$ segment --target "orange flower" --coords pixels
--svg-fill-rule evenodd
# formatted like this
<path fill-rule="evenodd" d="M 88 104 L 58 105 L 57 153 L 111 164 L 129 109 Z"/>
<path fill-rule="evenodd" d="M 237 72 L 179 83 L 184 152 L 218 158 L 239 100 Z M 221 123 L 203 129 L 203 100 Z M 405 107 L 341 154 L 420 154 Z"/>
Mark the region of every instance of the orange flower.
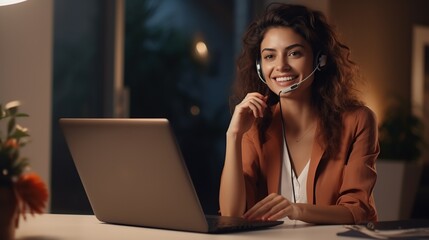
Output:
<path fill-rule="evenodd" d="M 15 184 L 15 187 L 20 204 L 20 212 L 24 214 L 28 206 L 29 211 L 32 215 L 36 213 L 41 214 L 45 208 L 48 197 L 48 192 L 47 188 L 41 178 L 37 174 L 33 173 L 27 173 L 21 175 Z"/>
<path fill-rule="evenodd" d="M 14 148 L 14 149 L 18 148 L 18 144 L 17 139 L 13 138 L 9 139 L 8 139 L 5 144 L 5 147 L 8 148 Z"/>

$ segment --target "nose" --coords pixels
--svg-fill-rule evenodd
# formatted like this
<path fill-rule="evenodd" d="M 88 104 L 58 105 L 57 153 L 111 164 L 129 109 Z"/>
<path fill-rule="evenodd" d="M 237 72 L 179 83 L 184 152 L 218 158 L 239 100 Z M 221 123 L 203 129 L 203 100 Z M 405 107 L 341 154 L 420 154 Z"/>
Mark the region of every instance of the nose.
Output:
<path fill-rule="evenodd" d="M 291 69 L 291 67 L 288 62 L 287 59 L 282 57 L 283 58 L 278 58 L 278 62 L 276 64 L 276 70 L 281 72 L 286 71 L 292 70 Z"/>

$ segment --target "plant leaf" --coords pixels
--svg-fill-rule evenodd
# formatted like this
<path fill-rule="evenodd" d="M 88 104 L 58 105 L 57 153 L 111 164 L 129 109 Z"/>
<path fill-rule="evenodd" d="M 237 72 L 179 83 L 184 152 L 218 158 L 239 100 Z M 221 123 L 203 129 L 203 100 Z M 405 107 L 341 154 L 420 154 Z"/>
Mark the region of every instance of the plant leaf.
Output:
<path fill-rule="evenodd" d="M 16 125 L 16 121 L 14 117 L 13 117 L 9 120 L 8 125 L 8 130 L 7 135 L 10 136 L 13 131 L 14 130 Z"/>
<path fill-rule="evenodd" d="M 19 139 L 25 137 L 29 137 L 30 135 L 28 133 L 18 129 L 16 129 L 14 133 L 10 135 L 10 138 L 14 138 Z"/>
<path fill-rule="evenodd" d="M 15 117 L 29 117 L 29 115 L 25 113 L 19 113 L 15 114 Z"/>

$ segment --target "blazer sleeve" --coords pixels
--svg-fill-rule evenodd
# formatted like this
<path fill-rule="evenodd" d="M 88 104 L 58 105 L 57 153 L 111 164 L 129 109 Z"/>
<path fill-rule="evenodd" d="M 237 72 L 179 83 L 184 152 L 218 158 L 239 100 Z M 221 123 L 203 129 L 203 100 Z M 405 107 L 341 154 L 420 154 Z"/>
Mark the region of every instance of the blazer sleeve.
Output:
<path fill-rule="evenodd" d="M 375 115 L 370 109 L 365 107 L 355 112 L 355 117 L 348 117 L 345 122 L 347 130 L 352 137 L 349 149 L 349 156 L 343 171 L 343 182 L 340 189 L 340 196 L 337 201 L 337 205 L 342 205 L 348 208 L 351 212 L 354 218 L 355 223 L 360 223 L 368 221 L 377 221 L 377 215 L 372 192 L 375 185 L 377 176 L 376 172 L 375 163 L 379 153 L 378 132 L 377 121 Z"/>
<path fill-rule="evenodd" d="M 260 186 L 261 182 L 260 170 L 259 161 L 259 156 L 255 141 L 255 134 L 258 135 L 254 131 L 250 131 L 244 135 L 242 142 L 242 165 L 245 183 L 246 193 L 246 210 L 255 205 L 260 199 L 259 195 L 261 194 L 258 186 Z"/>

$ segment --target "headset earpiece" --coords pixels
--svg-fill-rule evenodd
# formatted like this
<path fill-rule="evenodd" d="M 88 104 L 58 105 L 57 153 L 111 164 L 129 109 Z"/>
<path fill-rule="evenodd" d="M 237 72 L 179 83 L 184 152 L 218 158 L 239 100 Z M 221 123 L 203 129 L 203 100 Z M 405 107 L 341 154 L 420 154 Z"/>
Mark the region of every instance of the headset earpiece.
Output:
<path fill-rule="evenodd" d="M 316 56 L 316 61 L 314 65 L 318 70 L 322 70 L 326 65 L 327 63 L 327 55 L 323 54 L 320 50 Z"/>
<path fill-rule="evenodd" d="M 320 70 L 322 68 L 326 65 L 327 61 L 327 56 L 323 54 L 323 55 L 320 56 L 319 60 L 319 64 L 318 66 Z"/>
<path fill-rule="evenodd" d="M 259 57 L 256 61 L 256 69 L 259 79 L 265 84 L 266 84 L 266 80 L 265 82 L 262 71 L 261 62 Z"/>

